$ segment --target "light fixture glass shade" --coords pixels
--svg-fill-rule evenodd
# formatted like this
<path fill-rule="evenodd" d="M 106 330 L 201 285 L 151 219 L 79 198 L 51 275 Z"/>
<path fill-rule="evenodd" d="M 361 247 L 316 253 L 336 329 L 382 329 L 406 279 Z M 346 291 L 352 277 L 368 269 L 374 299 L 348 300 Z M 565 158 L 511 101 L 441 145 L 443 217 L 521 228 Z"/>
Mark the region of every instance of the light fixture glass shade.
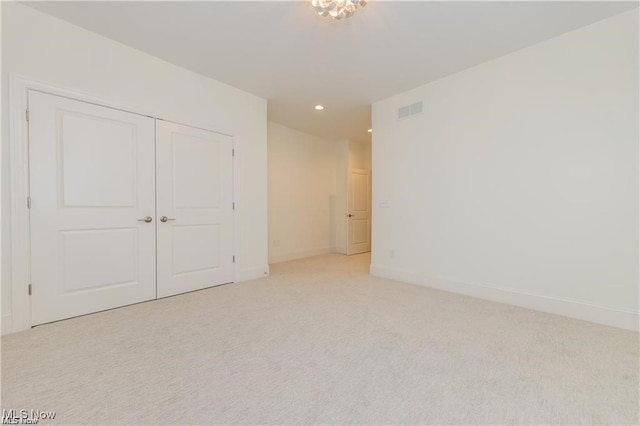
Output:
<path fill-rule="evenodd" d="M 316 11 L 321 16 L 331 16 L 331 18 L 338 20 L 351 17 L 355 12 L 359 6 L 364 7 L 368 3 L 364 0 L 311 0 L 312 5 Z"/>

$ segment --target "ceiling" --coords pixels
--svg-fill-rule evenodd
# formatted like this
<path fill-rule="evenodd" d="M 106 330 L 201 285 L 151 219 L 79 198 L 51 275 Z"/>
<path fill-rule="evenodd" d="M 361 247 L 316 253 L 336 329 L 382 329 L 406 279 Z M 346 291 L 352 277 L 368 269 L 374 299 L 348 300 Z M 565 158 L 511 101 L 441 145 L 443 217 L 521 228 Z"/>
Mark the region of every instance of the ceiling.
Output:
<path fill-rule="evenodd" d="M 371 103 L 635 7 L 637 2 L 476 2 L 404 2 L 371 0 L 349 20 L 335 21 L 317 16 L 308 1 L 118 2 L 28 2 L 30 6 L 188 69 L 267 99 L 269 120 L 328 139 L 368 140 Z M 325 105 L 325 111 L 314 111 L 315 104 Z"/>

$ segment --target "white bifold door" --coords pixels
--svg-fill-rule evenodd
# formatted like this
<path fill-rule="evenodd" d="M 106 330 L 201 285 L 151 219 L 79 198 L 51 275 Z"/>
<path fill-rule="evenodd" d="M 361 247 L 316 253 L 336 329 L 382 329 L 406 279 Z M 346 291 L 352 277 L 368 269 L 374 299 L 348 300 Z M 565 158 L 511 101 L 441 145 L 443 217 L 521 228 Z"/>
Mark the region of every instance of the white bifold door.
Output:
<path fill-rule="evenodd" d="M 153 119 L 149 117 L 47 94 L 29 91 L 30 245 L 32 300 L 32 325 L 40 324 L 233 281 L 232 254 L 232 176 L 231 139 L 227 136 Z"/>

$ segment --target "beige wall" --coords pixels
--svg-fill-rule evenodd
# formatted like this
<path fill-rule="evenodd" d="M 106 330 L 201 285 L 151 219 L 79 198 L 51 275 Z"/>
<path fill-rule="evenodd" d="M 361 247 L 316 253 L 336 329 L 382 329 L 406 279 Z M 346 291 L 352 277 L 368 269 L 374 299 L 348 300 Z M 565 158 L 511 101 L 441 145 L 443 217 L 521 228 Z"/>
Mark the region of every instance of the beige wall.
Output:
<path fill-rule="evenodd" d="M 349 161 L 348 168 L 355 168 L 367 170 L 371 170 L 371 142 L 365 142 L 351 141 L 350 139 L 348 146 L 348 155 Z"/>
<path fill-rule="evenodd" d="M 349 150 L 350 140 L 341 140 L 336 143 L 336 156 L 337 160 L 336 175 L 336 194 L 332 212 L 333 230 L 334 252 L 342 254 L 347 254 L 347 220 L 346 216 L 347 212 L 347 170 L 349 166 Z"/>
<path fill-rule="evenodd" d="M 274 263 L 331 252 L 334 244 L 332 240 L 332 209 L 336 193 L 336 143 L 294 130 L 273 122 L 268 122 L 268 196 L 269 262 Z"/>
<path fill-rule="evenodd" d="M 357 142 L 348 140 L 332 141 L 316 137 L 281 125 L 270 121 L 268 125 L 269 262 L 274 263 L 331 252 L 346 253 L 347 229 L 347 200 L 346 195 L 347 171 L 349 167 L 370 170 L 371 160 L 371 146 L 369 142 Z"/>

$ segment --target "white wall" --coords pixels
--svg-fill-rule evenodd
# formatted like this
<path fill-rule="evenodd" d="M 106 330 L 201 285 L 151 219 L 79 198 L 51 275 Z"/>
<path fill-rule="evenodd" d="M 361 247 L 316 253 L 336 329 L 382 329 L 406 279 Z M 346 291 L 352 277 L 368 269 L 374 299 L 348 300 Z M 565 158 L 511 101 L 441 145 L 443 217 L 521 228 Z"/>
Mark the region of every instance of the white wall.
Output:
<path fill-rule="evenodd" d="M 632 329 L 638 329 L 638 125 L 638 11 L 634 10 L 577 30 L 376 103 L 373 108 L 373 274 Z M 396 120 L 398 107 L 421 100 L 424 104 L 424 114 L 402 121 Z"/>
<path fill-rule="evenodd" d="M 332 206 L 335 201 L 336 189 L 336 143 L 294 130 L 273 122 L 268 122 L 268 160 L 269 262 L 276 263 L 330 252 L 333 246 L 332 235 Z"/>
<path fill-rule="evenodd" d="M 254 278 L 267 273 L 267 134 L 266 101 L 260 98 L 181 68 L 121 44 L 42 13 L 24 5 L 11 2 L 2 2 L 2 151 L 2 228 L 2 306 L 4 314 L 11 313 L 10 211 L 10 193 L 9 140 L 7 108 L 9 100 L 7 93 L 10 73 L 86 95 L 102 99 L 114 105 L 153 116 L 209 129 L 230 133 L 235 137 L 236 153 L 236 167 L 234 172 L 236 189 L 236 255 L 239 280 Z"/>

